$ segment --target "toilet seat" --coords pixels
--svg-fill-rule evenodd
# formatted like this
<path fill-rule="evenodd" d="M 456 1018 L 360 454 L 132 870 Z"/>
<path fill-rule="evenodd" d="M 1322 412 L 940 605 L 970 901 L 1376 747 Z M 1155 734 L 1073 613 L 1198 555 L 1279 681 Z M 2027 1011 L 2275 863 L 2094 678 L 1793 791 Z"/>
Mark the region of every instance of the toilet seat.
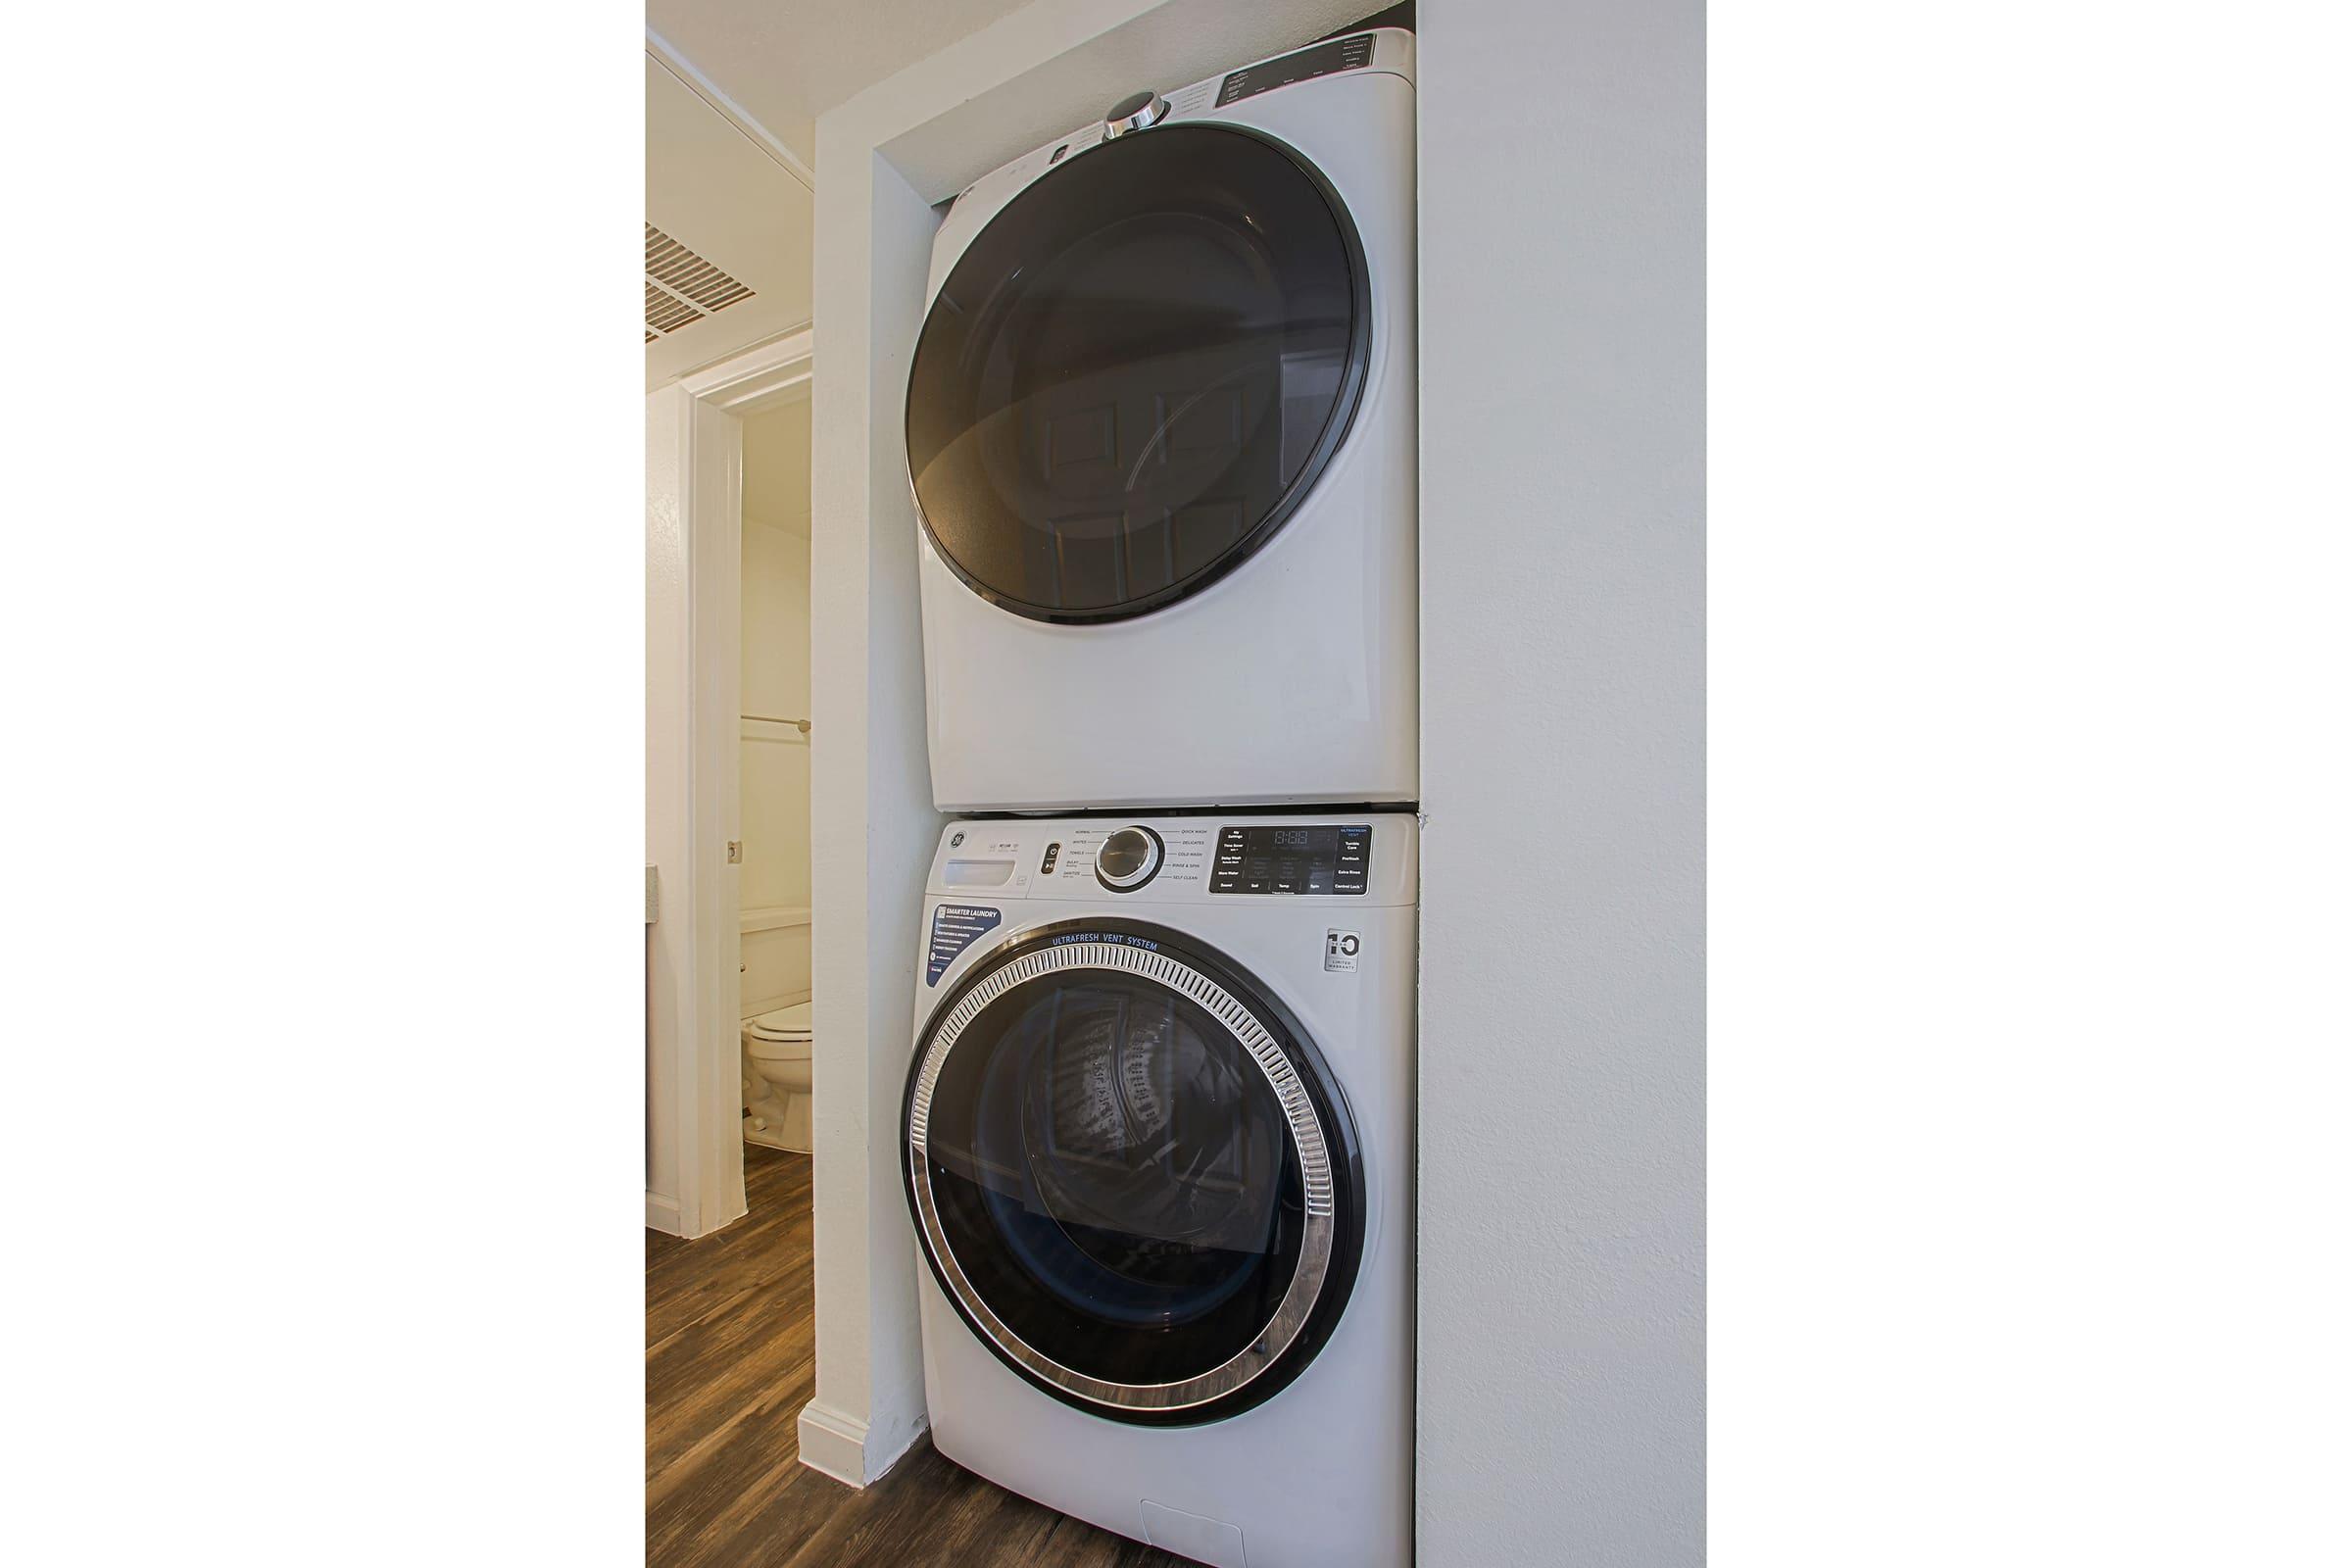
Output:
<path fill-rule="evenodd" d="M 813 1003 L 802 1002 L 751 1017 L 746 1024 L 751 1032 L 763 1038 L 778 1039 L 807 1039 L 812 1035 Z"/>
<path fill-rule="evenodd" d="M 803 1002 L 757 1015 L 746 1020 L 744 1033 L 747 1051 L 757 1059 L 786 1061 L 810 1059 L 813 1004 Z"/>

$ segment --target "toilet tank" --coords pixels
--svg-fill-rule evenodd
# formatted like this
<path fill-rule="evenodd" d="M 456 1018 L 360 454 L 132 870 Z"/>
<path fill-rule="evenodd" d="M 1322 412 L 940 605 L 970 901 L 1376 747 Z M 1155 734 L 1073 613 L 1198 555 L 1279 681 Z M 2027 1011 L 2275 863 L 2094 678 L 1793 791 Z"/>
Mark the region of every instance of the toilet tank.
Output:
<path fill-rule="evenodd" d="M 739 982 L 741 1016 L 748 1017 L 811 999 L 811 958 L 809 909 L 781 907 L 743 909 L 739 960 L 742 966 Z"/>

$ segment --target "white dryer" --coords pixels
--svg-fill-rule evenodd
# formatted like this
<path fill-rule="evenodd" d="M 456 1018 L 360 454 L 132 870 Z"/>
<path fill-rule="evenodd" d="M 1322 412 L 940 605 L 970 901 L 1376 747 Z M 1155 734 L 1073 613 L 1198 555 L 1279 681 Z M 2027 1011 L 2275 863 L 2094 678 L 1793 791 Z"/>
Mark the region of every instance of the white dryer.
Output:
<path fill-rule="evenodd" d="M 1411 32 L 1379 28 L 1336 39 L 1165 93 L 1143 92 L 980 180 L 958 197 L 936 237 L 925 322 L 910 364 L 906 421 L 909 473 L 922 523 L 919 566 L 934 800 L 945 810 L 1410 801 L 1417 798 L 1417 656 L 1414 51 Z"/>
<path fill-rule="evenodd" d="M 1401 1568 L 1411 1560 L 1413 1046 L 1417 833 L 1412 815 L 1356 811 L 1322 817 L 1206 816 L 956 821 L 945 832 L 929 877 L 902 1147 L 906 1199 L 928 1268 L 920 1289 L 926 1389 L 935 1446 L 955 1462 L 1064 1512 L 1219 1568 Z"/>

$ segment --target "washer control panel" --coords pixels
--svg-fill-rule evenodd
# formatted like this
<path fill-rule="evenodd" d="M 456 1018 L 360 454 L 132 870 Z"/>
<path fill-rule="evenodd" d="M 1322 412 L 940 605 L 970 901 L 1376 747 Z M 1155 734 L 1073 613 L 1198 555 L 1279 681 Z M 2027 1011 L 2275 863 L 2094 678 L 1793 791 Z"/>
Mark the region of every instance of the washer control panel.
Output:
<path fill-rule="evenodd" d="M 1007 901 L 1051 900 L 1107 909 L 1128 909 L 1172 903 L 1261 909 L 1285 907 L 1284 894 L 1306 906 L 1340 900 L 1362 906 L 1411 905 L 1417 896 L 1417 823 L 1409 813 L 1370 811 L 1353 817 L 1273 813 L 968 819 L 946 824 L 932 867 L 928 892 L 938 900 L 1001 909 Z"/>
<path fill-rule="evenodd" d="M 1372 831 L 1370 824 L 1298 824 L 1226 825 L 1220 832 L 1210 890 L 1216 894 L 1364 894 Z"/>

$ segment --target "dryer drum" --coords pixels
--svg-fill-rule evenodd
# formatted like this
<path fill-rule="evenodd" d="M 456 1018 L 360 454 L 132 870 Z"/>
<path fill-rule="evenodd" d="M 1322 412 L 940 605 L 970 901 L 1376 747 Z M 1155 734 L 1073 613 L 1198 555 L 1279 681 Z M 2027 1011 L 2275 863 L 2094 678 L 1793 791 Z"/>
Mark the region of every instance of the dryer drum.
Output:
<path fill-rule="evenodd" d="M 1077 154 L 1005 204 L 955 263 L 928 314 L 910 367 L 906 417 L 909 474 L 924 525 L 942 560 L 974 591 L 1009 612 L 1046 621 L 1102 622 L 1161 610 L 1213 583 L 1272 538 L 1342 445 L 1363 390 L 1370 345 L 1369 282 L 1362 245 L 1345 206 L 1312 164 L 1268 136 L 1234 125 L 1177 123 L 1123 137 Z"/>
<path fill-rule="evenodd" d="M 910 1207 L 934 1277 L 966 1323 L 1009 1368 L 1066 1403 L 1146 1425 L 1220 1420 L 1269 1397 L 1307 1365 L 1340 1320 L 1362 1250 L 1363 1200 L 1358 1147 L 1343 1095 L 1294 1018 L 1250 976 L 1204 945 L 1145 923 L 1088 922 L 1040 930 L 989 956 L 947 998 L 924 1030 L 908 1079 L 904 1166 Z"/>

